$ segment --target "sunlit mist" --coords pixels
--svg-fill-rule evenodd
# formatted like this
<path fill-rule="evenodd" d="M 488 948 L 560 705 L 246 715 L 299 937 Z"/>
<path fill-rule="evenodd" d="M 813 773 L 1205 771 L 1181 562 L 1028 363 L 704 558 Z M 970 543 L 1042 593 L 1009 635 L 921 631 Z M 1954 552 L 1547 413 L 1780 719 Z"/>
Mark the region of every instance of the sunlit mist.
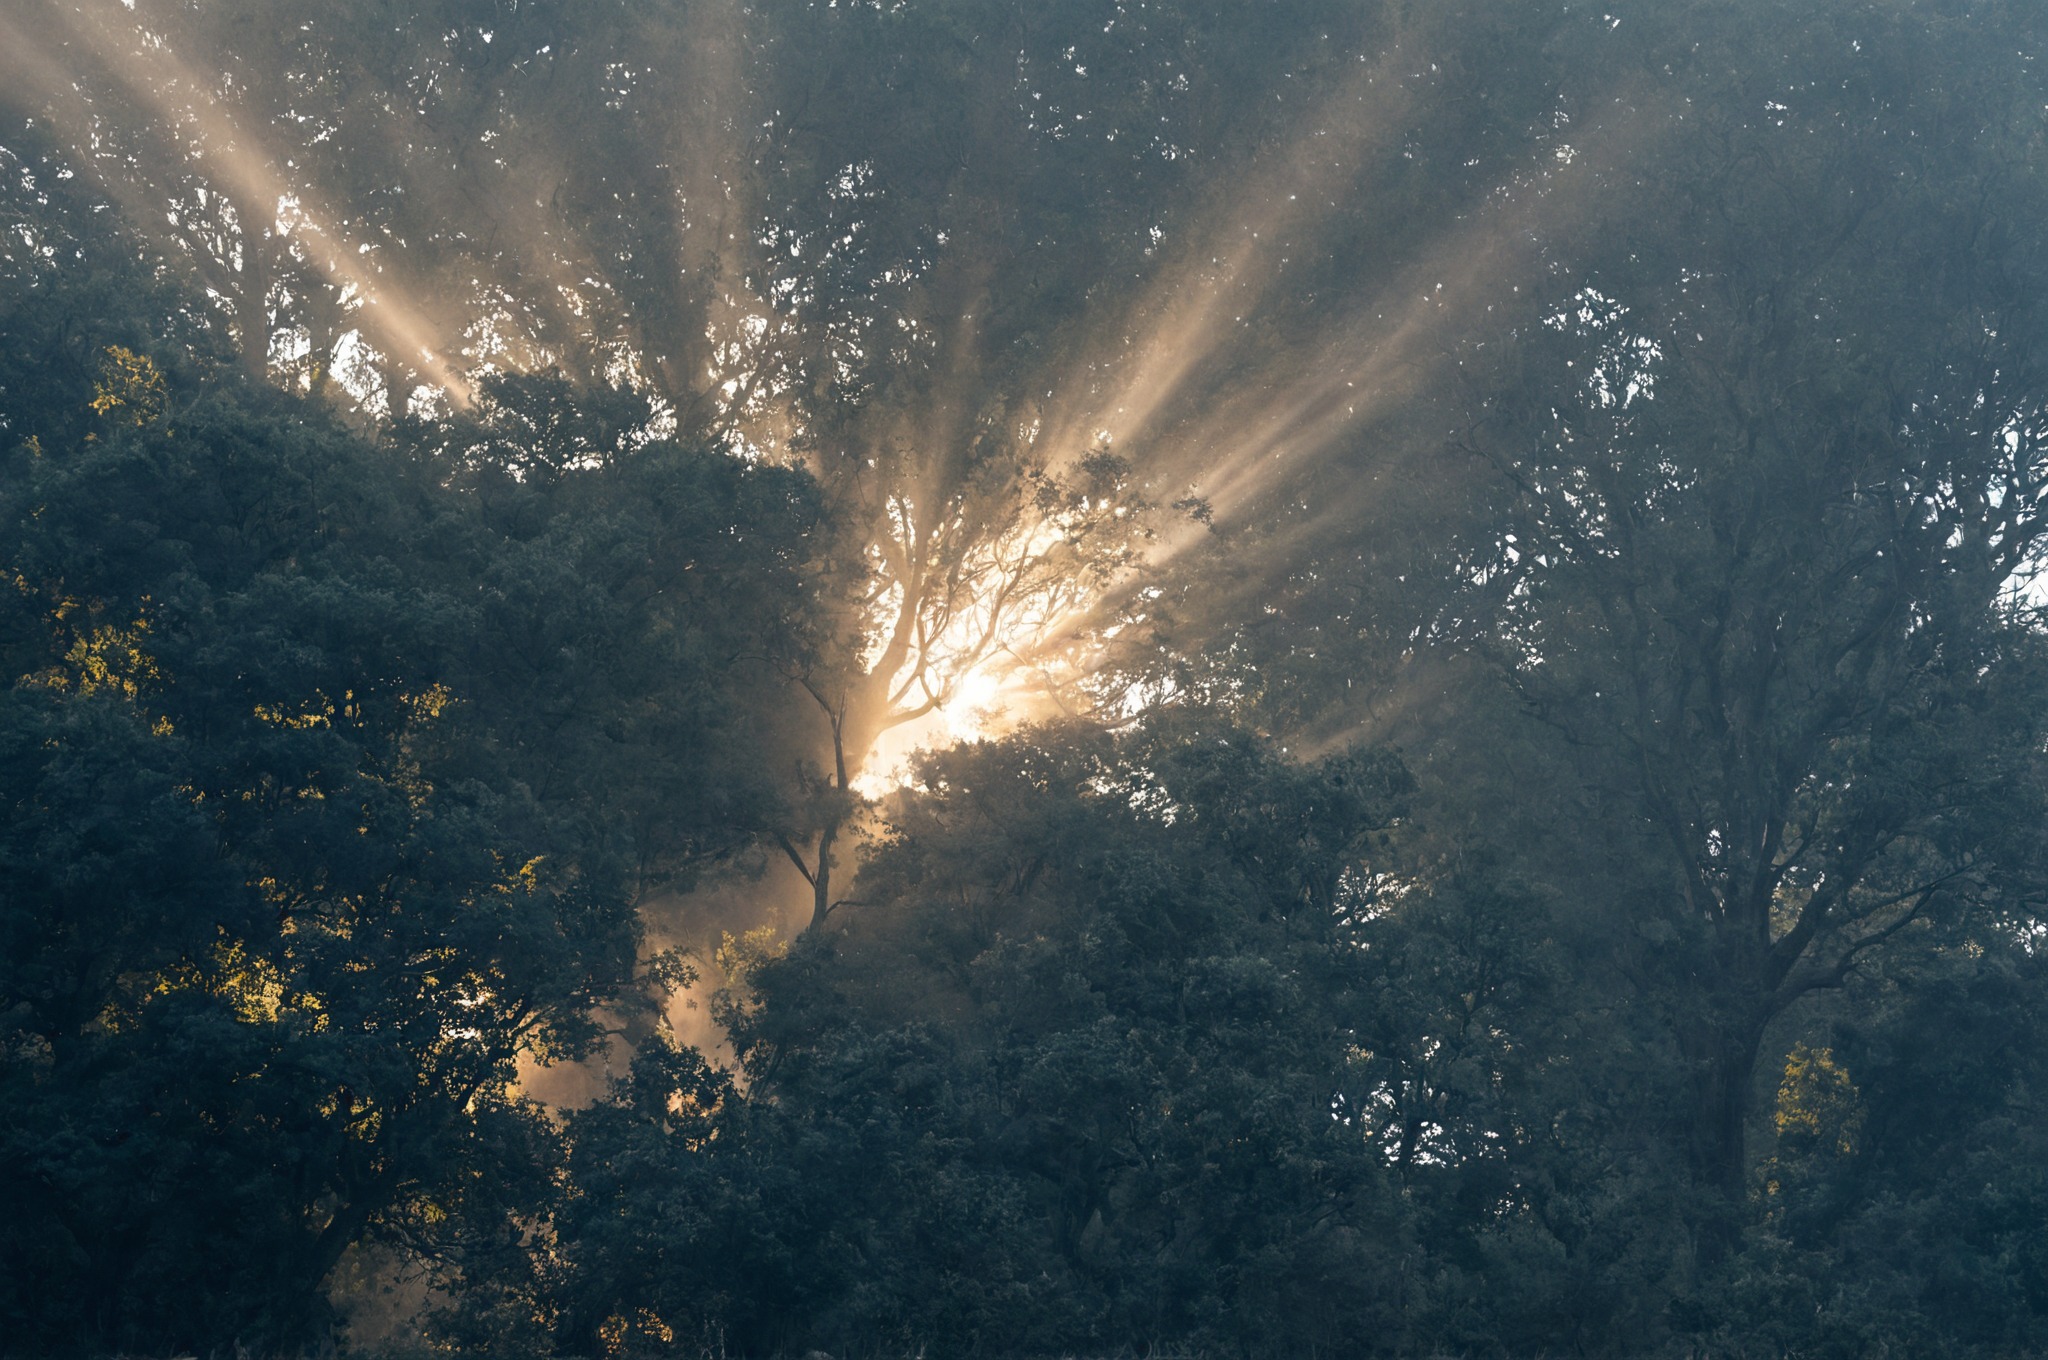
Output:
<path fill-rule="evenodd" d="M 348 323 L 323 355 L 304 325 L 259 326 L 272 376 L 304 386 L 322 372 L 372 418 L 432 413 L 442 401 L 462 406 L 488 373 L 572 364 L 602 383 L 656 393 L 660 429 L 700 432 L 744 458 L 806 464 L 868 534 L 860 629 L 868 644 L 843 683 L 849 780 L 872 795 L 903 779 L 911 751 L 994 734 L 1020 721 L 1103 707 L 1084 688 L 1105 647 L 1146 608 L 1137 592 L 1310 469 L 1371 439 L 1375 426 L 1456 361 L 1453 351 L 1540 270 L 1541 247 L 1597 199 L 1596 172 L 1633 155 L 1626 123 L 1498 165 L 1460 200 L 1428 205 L 1433 231 L 1307 309 L 1302 280 L 1328 277 L 1330 244 L 1385 191 L 1419 107 L 1414 72 L 1431 67 L 1426 39 L 1400 36 L 1336 73 L 1279 137 L 1216 168 L 1212 193 L 1151 231 L 1149 274 L 1068 323 L 1079 341 L 1044 356 L 997 400 L 985 325 L 997 276 L 967 238 L 923 258 L 886 262 L 873 286 L 902 299 L 895 334 L 819 311 L 789 260 L 834 259 L 854 246 L 879 192 L 865 163 L 825 168 L 816 189 L 839 238 L 791 236 L 754 195 L 750 144 L 788 120 L 741 77 L 751 19 L 737 4 L 698 5 L 666 76 L 689 94 L 663 201 L 643 205 L 674 230 L 647 237 L 675 257 L 651 262 L 610 258 L 559 200 L 577 152 L 540 119 L 506 124 L 517 145 L 492 144 L 494 193 L 487 209 L 431 179 L 410 188 L 444 223 L 466 277 L 431 279 L 396 238 L 354 239 L 316 184 L 236 113 L 233 71 L 210 75 L 128 12 L 46 4 L 41 36 L 0 17 L 5 62 L 90 163 L 106 118 L 67 63 L 89 65 L 174 133 L 177 147 L 238 203 L 260 205 L 271 221 L 241 221 L 235 262 L 265 234 L 323 280 Z M 862 398 L 850 423 L 820 424 L 815 394 L 854 377 L 886 345 L 923 357 L 918 380 Z M 1365 486 L 1321 501 L 1264 552 L 1304 551 L 1368 511 Z M 615 271 L 653 265 L 688 303 L 665 313 L 628 299 Z M 388 100 L 389 136 L 428 147 L 439 135 L 409 99 Z M 150 218 L 150 189 L 108 163 L 106 189 L 132 217 Z M 1126 469 L 1115 495 L 1083 495 L 1067 485 L 1094 458 Z M 1022 475 L 994 489 L 968 446 L 1002 445 Z M 635 98 L 631 62 L 610 74 L 614 107 Z"/>
<path fill-rule="evenodd" d="M 1540 244 L 1572 228 L 1598 199 L 1597 173 L 1638 155 L 1647 118 L 1594 129 L 1584 145 L 1553 148 L 1511 170 L 1370 298 L 1338 311 L 1308 335 L 1220 388 L 1196 390 L 1189 376 L 1228 355 L 1302 243 L 1290 238 L 1345 207 L 1355 169 L 1345 158 L 1373 135 L 1393 96 L 1381 97 L 1383 67 L 1359 78 L 1302 132 L 1296 151 L 1241 202 L 1234 197 L 1190 252 L 1196 262 L 1169 268 L 1122 331 L 1118 357 L 1098 361 L 1093 390 L 1112 394 L 1097 405 L 1084 379 L 1050 397 L 1052 433 L 1042 443 L 1049 458 L 1073 457 L 1090 445 L 1128 450 L 1150 488 L 1197 497 L 1202 516 L 1161 515 L 1131 574 L 1064 596 L 1057 606 L 1016 622 L 974 671 L 980 691 L 1008 702 L 959 703 L 978 719 L 948 714 L 944 733 L 963 738 L 1000 730 L 1015 712 L 1040 716 L 1057 709 L 1045 682 L 1055 672 L 1070 686 L 1133 607 L 1128 594 L 1262 498 L 1278 494 L 1304 469 L 1348 447 L 1457 361 L 1456 344 L 1510 310 L 1510 298 L 1541 280 Z M 1304 553 L 1368 515 L 1369 483 L 1351 494 L 1321 501 L 1265 552 Z M 1248 218 L 1245 201 L 1264 210 Z"/>
<path fill-rule="evenodd" d="M 109 20 L 53 3 L 39 8 L 52 27 L 105 68 L 130 96 L 185 133 L 190 154 L 212 170 L 238 201 L 275 212 L 275 223 L 242 222 L 244 233 L 261 233 L 266 227 L 291 240 L 292 254 L 327 278 L 345 309 L 360 318 L 361 331 L 383 356 L 413 370 L 461 404 L 470 398 L 467 381 L 438 349 L 443 332 L 414 301 L 396 266 L 388 270 L 375 244 L 348 239 L 336 226 L 337 219 L 310 187 L 294 183 L 265 150 L 259 137 L 239 123 L 212 87 L 161 40 L 116 30 Z M 0 15 L 0 34 L 16 63 L 51 73 L 65 69 L 61 58 Z M 80 148 L 96 145 L 91 104 L 61 97 L 54 107 Z M 374 367 L 375 358 L 362 354 L 337 380 Z M 363 400 L 370 387 L 351 392 Z M 236 267 L 253 267 L 244 257 Z"/>

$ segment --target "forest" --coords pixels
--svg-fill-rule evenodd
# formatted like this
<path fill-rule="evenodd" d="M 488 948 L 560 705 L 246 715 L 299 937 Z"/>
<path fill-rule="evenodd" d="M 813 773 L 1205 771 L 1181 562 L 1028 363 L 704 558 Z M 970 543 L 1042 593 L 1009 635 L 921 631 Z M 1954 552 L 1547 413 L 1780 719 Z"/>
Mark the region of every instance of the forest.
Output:
<path fill-rule="evenodd" d="M 2011 1357 L 2048 1355 L 2048 228 L 2048 5 L 1997 0 L 0 0 L 0 1356 L 571 1360 Z"/>

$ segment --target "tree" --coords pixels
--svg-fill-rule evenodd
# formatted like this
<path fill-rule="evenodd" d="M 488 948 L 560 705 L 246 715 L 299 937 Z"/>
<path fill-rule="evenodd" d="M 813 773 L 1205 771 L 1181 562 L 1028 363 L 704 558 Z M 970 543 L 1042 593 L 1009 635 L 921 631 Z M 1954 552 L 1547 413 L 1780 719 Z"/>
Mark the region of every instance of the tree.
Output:
<path fill-rule="evenodd" d="M 1783 59 L 1673 62 L 1669 93 L 1691 92 L 1696 113 L 1679 118 L 1663 93 L 1623 100 L 1608 117 L 1670 120 L 1665 144 L 1636 170 L 1646 193 L 1616 198 L 1584 242 L 1557 246 L 1556 283 L 1518 321 L 1502 362 L 1479 366 L 1465 442 L 1498 474 L 1496 529 L 1472 551 L 1468 580 L 1489 606 L 1468 611 L 1531 711 L 1566 737 L 1577 776 L 1615 794 L 1653 877 L 1615 909 L 1663 944 L 1635 980 L 1659 1005 L 1693 1081 L 1692 1105 L 1679 1127 L 1700 1178 L 1737 1203 L 1749 1184 L 1748 1136 L 1775 1026 L 1805 998 L 1844 981 L 1937 918 L 2030 909 L 2041 659 L 2032 613 L 2009 592 L 2031 572 L 2043 531 L 2042 266 L 2032 76 L 1977 49 L 1980 34 L 2029 32 L 2030 19 L 2007 10 L 1990 27 L 1920 23 L 1859 8 L 1786 18 L 1766 46 Z M 1643 22 L 1644 57 L 1703 36 Z M 1753 44 L 1760 14 L 1703 41 Z M 1934 85 L 1920 77 L 1928 62 L 1972 78 Z"/>
<path fill-rule="evenodd" d="M 495 377 L 480 386 L 475 406 L 458 416 L 396 422 L 383 443 L 384 456 L 444 485 L 462 511 L 460 529 L 430 547 L 436 571 L 474 582 L 475 626 L 446 660 L 448 683 L 466 699 L 458 716 L 489 755 L 477 778 L 516 776 L 571 847 L 602 847 L 636 902 L 740 850 L 787 814 L 778 770 L 810 750 L 790 729 L 770 681 L 816 649 L 836 538 L 813 483 L 798 470 L 761 466 L 662 437 L 648 397 L 601 386 L 587 389 L 553 372 Z"/>
<path fill-rule="evenodd" d="M 579 1058 L 606 1040 L 601 1014 L 632 1010 L 646 981 L 636 903 L 643 886 L 758 833 L 774 789 L 743 757 L 753 734 L 727 649 L 803 616 L 802 542 L 813 512 L 801 477 L 667 444 L 611 444 L 598 464 L 518 477 L 485 455 L 409 458 L 356 436 L 316 402 L 252 386 L 205 343 L 150 315 L 152 259 L 129 238 L 81 231 L 63 253 L 37 250 L 63 233 L 26 231 L 3 330 L 45 344 L 4 354 L 5 661 L 0 983 L 0 1145 L 20 1172 L 7 1186 L 0 1296 L 13 1344 L 26 1352 L 307 1345 L 330 1321 L 324 1284 L 350 1245 L 378 1239 L 451 1276 L 521 1241 L 558 1153 L 552 1124 L 517 1088 L 517 1062 Z M 46 204 L 28 181 L 13 202 L 38 226 Z M 80 305 L 126 298 L 101 329 Z M 632 799 L 641 821 L 614 815 L 613 796 Z M 562 395 L 541 384 L 527 411 Z M 616 668 L 590 684 L 596 655 Z"/>
<path fill-rule="evenodd" d="M 613 1103 L 572 1117 L 576 1194 L 556 1217 L 563 1347 L 582 1354 L 658 1327 L 760 1353 L 804 1346 L 1051 1350 L 1175 1342 L 1277 1354 L 1338 1345 L 1387 1325 L 1401 1264 L 1400 1223 L 1371 1140 L 1330 1111 L 1351 1042 L 1342 1017 L 1362 958 L 1343 920 L 1407 788 L 1398 761 L 1363 751 L 1298 769 L 1228 724 L 1189 720 L 1116 738 L 1069 725 L 930 755 L 919 768 L 922 796 L 900 795 L 892 839 L 862 872 L 870 905 L 839 930 L 772 946 L 734 941 L 727 960 L 747 986 L 725 1003 L 748 1079 L 740 1093 L 675 1052 L 652 1050 Z"/>
<path fill-rule="evenodd" d="M 198 269 L 253 369 L 307 386 L 330 377 L 372 418 L 435 410 L 435 381 L 459 407 L 489 371 L 564 369 L 580 389 L 631 388 L 681 431 L 800 462 L 815 474 L 846 537 L 838 573 L 860 600 L 791 693 L 823 718 L 786 848 L 812 887 L 814 924 L 832 910 L 835 849 L 857 802 L 852 785 L 879 734 L 972 699 L 1074 617 L 1136 558 L 1150 489 L 1128 461 L 1077 430 L 1108 383 L 1086 328 L 1120 324 L 1163 263 L 1157 244 L 1188 206 L 1191 170 L 1249 157 L 1272 123 L 1238 88 L 1272 86 L 1282 122 L 1316 99 L 1296 75 L 1344 76 L 1354 49 L 1387 39 L 1386 15 L 1304 0 L 1249 38 L 1227 5 L 1122 13 L 1082 0 L 1020 16 L 1005 6 L 752 12 L 527 5 L 502 13 L 451 0 L 371 23 L 304 6 L 288 20 L 229 2 L 60 20 L 72 80 L 22 87 L 129 212 L 155 230 L 171 201 L 170 237 Z"/>

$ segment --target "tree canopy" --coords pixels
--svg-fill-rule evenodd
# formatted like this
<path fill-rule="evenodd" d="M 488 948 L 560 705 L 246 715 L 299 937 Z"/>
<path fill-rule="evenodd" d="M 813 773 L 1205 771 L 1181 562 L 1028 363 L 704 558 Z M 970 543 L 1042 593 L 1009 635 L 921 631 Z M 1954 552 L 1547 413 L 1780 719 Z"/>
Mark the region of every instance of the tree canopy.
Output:
<path fill-rule="evenodd" d="M 1658 0 L 829 2 L 25 0 L 0 18 L 0 1146 L 0 1351 L 7 1354 L 952 1355 L 2028 1355 L 2048 1349 L 2048 1201 L 2040 1126 L 2048 667 L 2039 578 L 2048 526 L 2048 11 L 2012 0 Z"/>

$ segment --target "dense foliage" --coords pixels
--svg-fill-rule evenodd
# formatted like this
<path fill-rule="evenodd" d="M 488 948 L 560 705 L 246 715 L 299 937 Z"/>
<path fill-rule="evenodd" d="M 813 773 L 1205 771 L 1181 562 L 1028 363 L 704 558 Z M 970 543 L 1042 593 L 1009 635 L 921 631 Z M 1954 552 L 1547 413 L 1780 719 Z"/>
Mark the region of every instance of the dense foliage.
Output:
<path fill-rule="evenodd" d="M 2020 1356 L 2048 1352 L 2048 643 L 2038 584 L 2048 526 L 2048 16 L 2016 0 L 1622 3 L 1095 0 L 761 6 L 484 0 L 26 2 L 0 22 L 0 1354 L 584 1356 Z"/>
<path fill-rule="evenodd" d="M 146 297 L 151 281 L 109 241 L 9 280 L 8 469 L 0 510 L 8 531 L 5 888 L 0 890 L 8 1053 L 0 1137 L 11 1165 L 1 1242 L 10 1346 L 208 1346 L 224 1336 L 293 1343 L 325 1318 L 322 1284 L 346 1249 L 372 1232 L 433 1252 L 455 1233 L 512 1232 L 549 1160 L 553 1130 L 512 1080 L 521 1054 L 569 1059 L 601 1040 L 596 1008 L 633 995 L 641 893 L 751 831 L 774 792 L 749 772 L 771 747 L 736 656 L 797 641 L 777 620 L 796 615 L 815 506 L 801 479 L 662 443 L 626 446 L 590 411 L 579 429 L 587 464 L 558 488 L 477 438 L 456 457 L 365 441 L 314 404 L 257 388 L 198 348 L 164 353 L 107 342 L 145 316 L 80 317 L 73 273 L 120 276 Z M 507 421 L 527 402 L 565 401 L 558 385 L 506 385 L 495 407 Z"/>

